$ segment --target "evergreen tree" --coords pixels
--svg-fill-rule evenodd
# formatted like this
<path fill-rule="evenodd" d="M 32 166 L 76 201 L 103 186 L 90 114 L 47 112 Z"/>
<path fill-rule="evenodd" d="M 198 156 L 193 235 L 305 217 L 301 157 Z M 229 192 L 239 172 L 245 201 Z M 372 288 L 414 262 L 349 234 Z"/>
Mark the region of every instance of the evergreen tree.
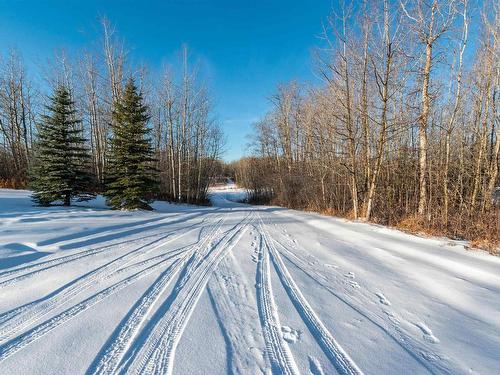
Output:
<path fill-rule="evenodd" d="M 32 198 L 38 205 L 47 206 L 56 201 L 62 201 L 65 206 L 70 206 L 71 198 L 78 197 L 81 201 L 94 197 L 88 190 L 91 180 L 87 170 L 87 164 L 89 157 L 86 147 L 82 129 L 80 125 L 81 121 L 77 118 L 74 104 L 67 89 L 63 86 L 59 86 L 50 99 L 51 103 L 47 106 L 48 114 L 43 116 L 39 129 L 39 136 L 36 147 L 35 162 L 30 174 L 31 186 L 33 191 Z"/>
<path fill-rule="evenodd" d="M 153 151 L 147 123 L 149 119 L 147 106 L 143 102 L 142 96 L 138 91 L 132 78 L 127 82 L 122 98 L 114 104 L 110 156 L 108 164 L 108 180 L 105 194 L 108 204 L 117 209 L 151 209 L 149 204 L 153 195 L 157 189 L 157 183 L 155 179 L 155 170 L 153 166 Z"/>

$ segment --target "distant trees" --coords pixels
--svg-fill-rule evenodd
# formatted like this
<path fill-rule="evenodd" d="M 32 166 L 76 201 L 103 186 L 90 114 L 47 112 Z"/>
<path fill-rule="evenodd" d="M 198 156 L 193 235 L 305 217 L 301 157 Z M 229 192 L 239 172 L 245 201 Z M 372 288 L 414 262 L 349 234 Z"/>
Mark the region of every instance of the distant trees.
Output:
<path fill-rule="evenodd" d="M 163 79 L 157 87 L 155 107 L 153 114 L 154 141 L 161 181 L 160 187 L 161 195 L 168 200 L 193 203 L 205 203 L 210 180 L 216 171 L 218 159 L 224 142 L 223 135 L 217 123 L 211 114 L 212 110 L 206 87 L 199 80 L 196 70 L 191 70 L 188 65 L 188 50 L 184 45 L 182 60 L 182 76 L 179 82 L 175 82 L 170 69 L 165 69 Z"/>
<path fill-rule="evenodd" d="M 72 57 L 65 53 L 58 54 L 50 65 L 40 67 L 42 75 L 35 78 L 46 83 L 39 85 L 27 74 L 19 53 L 14 51 L 4 57 L 0 55 L 0 187 L 22 188 L 27 186 L 29 169 L 35 166 L 35 154 L 39 152 L 42 131 L 47 104 L 51 105 L 45 86 L 54 91 L 60 86 L 64 86 L 73 104 L 74 118 L 82 120 L 76 125 L 85 141 L 84 145 L 89 150 L 88 170 L 91 176 L 90 189 L 96 193 L 105 192 L 107 183 L 116 176 L 114 158 L 117 118 L 115 109 L 122 104 L 127 77 L 135 77 L 136 94 L 141 98 L 145 120 L 141 124 L 151 140 L 152 154 L 144 158 L 146 166 L 156 169 L 154 180 L 159 182 L 154 194 L 150 191 L 146 194 L 148 199 L 155 198 L 194 203 L 204 203 L 207 199 L 207 189 L 221 154 L 224 138 L 213 114 L 208 90 L 202 79 L 201 69 L 192 69 L 188 63 L 187 46 L 183 50 L 183 57 L 171 67 L 167 68 L 163 77 L 150 76 L 146 66 L 135 67 L 129 60 L 125 43 L 119 39 L 111 23 L 103 18 L 102 23 L 102 37 L 97 49 L 82 51 Z"/>
<path fill-rule="evenodd" d="M 138 93 L 133 80 L 129 79 L 125 87 L 122 97 L 116 100 L 113 112 L 113 120 L 110 152 L 108 164 L 109 168 L 105 193 L 109 205 L 114 208 L 123 209 L 151 209 L 149 204 L 156 191 L 155 171 L 153 167 L 153 151 L 149 135 L 150 129 L 146 127 L 149 117 L 142 96 Z"/>
<path fill-rule="evenodd" d="M 325 34 L 326 48 L 318 54 L 324 86 L 309 87 L 295 83 L 280 85 L 271 101 L 273 108 L 256 126 L 253 147 L 256 156 L 237 162 L 237 180 L 255 193 L 255 201 L 268 201 L 292 207 L 317 210 L 399 226 L 496 243 L 500 237 L 490 197 L 494 187 L 500 185 L 499 175 L 500 123 L 499 111 L 500 47 L 500 4 L 487 0 L 475 19 L 479 30 L 476 48 L 469 51 L 468 36 L 473 12 L 467 0 L 397 1 L 386 0 L 382 2 L 364 2 L 358 6 L 347 5 L 331 16 Z"/>
<path fill-rule="evenodd" d="M 27 76 L 19 54 L 13 50 L 2 60 L 0 55 L 0 171 L 0 187 L 4 182 L 14 186 L 21 186 L 25 184 L 30 161 L 33 142 L 36 134 L 35 123 L 34 91 Z"/>
<path fill-rule="evenodd" d="M 87 199 L 92 196 L 88 193 L 90 182 L 90 177 L 88 173 L 88 155 L 79 120 L 76 116 L 73 102 L 68 91 L 64 86 L 60 86 L 56 90 L 47 109 L 49 113 L 42 116 L 37 142 L 36 155 L 31 175 L 33 194 L 33 200 L 42 206 L 46 206 L 55 201 L 62 201 L 65 206 L 69 206 L 72 198 Z"/>

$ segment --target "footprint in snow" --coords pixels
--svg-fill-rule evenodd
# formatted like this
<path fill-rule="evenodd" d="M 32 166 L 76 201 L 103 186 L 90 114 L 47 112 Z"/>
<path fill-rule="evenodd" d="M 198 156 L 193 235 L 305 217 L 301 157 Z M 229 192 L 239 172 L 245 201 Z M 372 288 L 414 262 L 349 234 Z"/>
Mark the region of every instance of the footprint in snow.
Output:
<path fill-rule="evenodd" d="M 258 261 L 258 257 L 256 255 L 252 255 L 251 258 L 254 263 L 257 263 Z"/>
<path fill-rule="evenodd" d="M 421 352 L 422 357 L 431 362 L 435 362 L 443 360 L 443 357 L 436 353 L 435 353 L 424 351 Z"/>
<path fill-rule="evenodd" d="M 351 279 L 355 279 L 355 274 L 352 272 L 350 272 L 344 275 L 344 276 Z"/>
<path fill-rule="evenodd" d="M 422 322 L 419 322 L 415 324 L 423 333 L 424 334 L 423 336 L 425 340 L 431 343 L 438 343 L 440 342 L 438 338 L 434 336 L 432 331 L 426 324 Z"/>
<path fill-rule="evenodd" d="M 396 319 L 396 317 L 394 313 L 388 310 L 384 310 L 383 312 L 391 319 Z M 398 323 L 399 325 L 399 322 Z"/>
<path fill-rule="evenodd" d="M 339 266 L 332 264 L 325 264 L 326 267 L 331 268 L 338 269 L 339 267 Z"/>
<path fill-rule="evenodd" d="M 379 302 L 387 306 L 391 306 L 391 304 L 389 300 L 381 293 L 378 292 L 374 294 L 379 298 Z"/>
<path fill-rule="evenodd" d="M 309 361 L 309 365 L 310 373 L 313 375 L 324 375 L 324 372 L 320 363 L 318 359 L 314 357 L 310 356 L 308 357 Z"/>
<path fill-rule="evenodd" d="M 254 358 L 258 363 L 262 363 L 264 360 L 264 355 L 261 349 L 260 349 L 256 347 L 250 347 L 249 350 L 251 354 L 252 354 Z"/>
<path fill-rule="evenodd" d="M 296 330 L 293 329 L 287 326 L 281 326 L 282 334 L 283 339 L 289 343 L 296 343 L 300 338 L 300 331 Z"/>
<path fill-rule="evenodd" d="M 350 286 L 356 289 L 360 288 L 360 285 L 355 281 L 350 281 L 348 282 Z"/>

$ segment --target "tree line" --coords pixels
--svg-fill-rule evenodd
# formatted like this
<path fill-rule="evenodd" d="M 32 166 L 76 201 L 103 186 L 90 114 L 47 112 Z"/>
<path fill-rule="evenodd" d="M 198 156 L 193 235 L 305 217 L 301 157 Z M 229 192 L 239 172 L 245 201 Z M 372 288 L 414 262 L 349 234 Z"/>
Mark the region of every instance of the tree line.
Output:
<path fill-rule="evenodd" d="M 70 142 L 70 148 L 76 144 L 85 149 L 88 156 L 82 166 L 75 169 L 88 177 L 86 193 L 106 192 L 117 172 L 115 153 L 118 127 L 124 121 L 118 113 L 124 104 L 127 82 L 133 77 L 133 85 L 143 107 L 143 123 L 146 133 L 137 135 L 137 141 L 146 140 L 151 147 L 152 154 L 147 157 L 148 167 L 153 169 L 157 188 L 148 192 L 147 196 L 179 202 L 206 203 L 209 183 L 218 166 L 223 144 L 223 136 L 213 110 L 209 92 L 203 79 L 198 64 L 190 64 L 190 55 L 187 46 L 182 47 L 182 55 L 176 64 L 163 67 L 160 73 L 151 73 L 147 66 L 133 63 L 123 41 L 118 38 L 115 30 L 107 19 L 101 21 L 102 31 L 99 47 L 79 52 L 71 59 L 66 52 L 59 53 L 40 70 L 36 77 L 29 76 L 18 51 L 13 50 L 0 58 L 0 186 L 22 188 L 30 186 L 30 177 L 37 174 L 44 137 L 42 128 L 47 126 L 48 117 L 55 116 L 53 105 L 66 101 L 70 112 L 66 125 L 69 131 L 75 131 L 74 136 L 84 142 Z M 67 91 L 68 99 L 61 98 L 62 91 Z"/>
<path fill-rule="evenodd" d="M 273 109 L 256 124 L 252 146 L 253 156 L 240 160 L 233 165 L 238 182 L 252 191 L 251 200 L 319 211 L 460 238 L 467 238 L 498 247 L 499 235 L 491 194 L 499 183 L 500 119 L 500 2 L 493 0 L 477 4 L 467 0 L 391 0 L 344 3 L 339 10 L 331 15 L 324 27 L 322 48 L 318 49 L 315 60 L 323 83 L 320 87 L 292 82 L 280 85 L 271 99 Z"/>

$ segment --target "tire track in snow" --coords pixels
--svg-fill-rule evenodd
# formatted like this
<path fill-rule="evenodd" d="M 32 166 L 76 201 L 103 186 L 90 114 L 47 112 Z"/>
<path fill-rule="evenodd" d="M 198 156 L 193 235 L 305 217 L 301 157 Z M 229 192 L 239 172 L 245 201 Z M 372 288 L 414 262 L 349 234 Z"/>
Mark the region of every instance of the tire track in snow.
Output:
<path fill-rule="evenodd" d="M 265 242 L 270 252 L 277 273 L 290 299 L 294 305 L 302 319 L 311 332 L 312 336 L 320 346 L 334 367 L 338 370 L 340 374 L 349 375 L 362 375 L 363 373 L 354 361 L 350 357 L 332 335 L 317 315 L 304 296 L 290 274 L 287 268 L 283 262 L 279 253 L 274 246 L 274 241 L 267 232 L 265 228 L 262 219 L 260 219 L 260 229 Z"/>
<path fill-rule="evenodd" d="M 56 308 L 67 302 L 79 294 L 103 280 L 114 276 L 116 271 L 126 266 L 138 256 L 145 255 L 166 245 L 184 236 L 198 227 L 187 229 L 176 235 L 169 234 L 161 238 L 132 250 L 121 256 L 91 271 L 51 293 L 42 299 L 34 301 L 5 313 L 0 316 L 0 343 L 6 342 L 19 334 L 19 332 L 28 327 L 33 323 Z M 159 244 L 153 245 L 158 242 Z"/>
<path fill-rule="evenodd" d="M 165 302 L 166 312 L 162 308 L 155 314 L 160 316 L 157 321 L 152 320 L 151 328 L 146 327 L 144 333 L 147 337 L 137 350 L 129 350 L 130 354 L 124 358 L 118 371 L 133 374 L 172 374 L 176 349 L 184 330 L 212 272 L 223 258 L 237 243 L 246 229 L 248 216 L 224 234 L 222 238 L 208 250 L 193 272 L 181 276 L 177 286 Z"/>
<path fill-rule="evenodd" d="M 306 259 L 302 259 L 303 255 L 297 255 L 281 243 L 275 240 L 275 244 L 282 248 L 281 254 L 307 276 L 330 294 L 338 299 L 344 304 L 363 317 L 378 328 L 426 370 L 432 374 L 452 374 L 464 372 L 447 358 L 444 355 L 436 354 L 434 350 L 428 349 L 401 328 L 399 320 L 394 314 L 384 310 L 385 315 L 389 317 L 387 321 L 366 308 L 357 301 L 353 300 L 349 294 L 342 295 L 330 285 L 332 281 L 324 275 L 310 268 L 310 263 Z M 389 327 L 393 327 L 392 332 Z M 318 264 L 317 259 L 314 263 Z"/>
<path fill-rule="evenodd" d="M 277 308 L 274 299 L 270 276 L 269 251 L 266 241 L 261 231 L 260 236 L 260 248 L 259 257 L 257 263 L 257 270 L 256 281 L 258 305 L 259 313 L 261 317 L 261 322 L 268 355 L 270 360 L 273 373 L 289 375 L 299 374 L 299 371 L 288 345 L 282 337 L 281 326 Z"/>
<path fill-rule="evenodd" d="M 194 286 L 183 290 L 190 294 L 182 305 L 181 309 L 181 313 L 173 313 L 174 317 L 167 330 L 167 333 L 161 343 L 159 348 L 156 349 L 151 363 L 154 364 L 153 373 L 158 374 L 172 374 L 176 349 L 186 325 L 201 295 L 205 288 L 209 278 L 220 262 L 224 257 L 239 241 L 247 229 L 244 224 L 240 224 L 238 228 L 227 234 L 223 240 L 216 245 L 214 250 L 210 252 L 209 257 L 212 255 L 211 259 L 204 260 L 200 265 L 201 270 L 197 270 L 197 274 L 188 280 Z"/>
<path fill-rule="evenodd" d="M 45 322 L 23 333 L 15 338 L 0 345 L 0 363 L 33 342 L 41 338 L 48 333 L 59 326 L 74 318 L 81 313 L 100 302 L 111 295 L 123 289 L 133 283 L 155 271 L 170 259 L 166 259 L 154 265 L 140 271 L 116 283 L 79 303 L 59 314 L 51 318 Z M 174 260 L 173 268 L 178 260 Z M 169 268 L 166 272 L 170 270 Z"/>
<path fill-rule="evenodd" d="M 59 326 L 74 318 L 81 313 L 128 286 L 162 267 L 169 261 L 174 261 L 160 275 L 159 279 L 172 279 L 182 266 L 183 257 L 177 257 L 185 252 L 179 251 L 174 254 L 170 252 L 157 256 L 158 262 L 112 285 L 79 303 L 15 338 L 0 346 L 0 362 L 8 358 L 33 342 L 41 338 L 48 333 Z M 192 248 L 198 248 L 198 243 L 188 247 L 190 248 L 185 251 L 190 252 Z M 128 268 L 123 268 L 117 271 L 117 275 L 125 272 Z M 151 259 L 139 263 L 143 265 Z M 210 233 L 205 237 L 211 238 Z"/>
<path fill-rule="evenodd" d="M 143 296 L 139 299 L 131 310 L 127 315 L 126 321 L 122 323 L 112 335 L 101 351 L 87 371 L 87 374 L 104 374 L 115 373 L 123 356 L 128 349 L 149 316 L 155 304 L 168 287 L 175 276 L 186 263 L 193 252 L 197 252 L 202 248 L 210 243 L 219 233 L 224 221 L 221 219 L 214 227 L 207 236 L 201 240 L 188 251 L 187 250 L 171 269 L 167 270 L 157 278 L 157 280 L 151 285 Z"/>
<path fill-rule="evenodd" d="M 0 281 L 0 287 L 3 287 L 28 277 L 33 274 L 47 270 L 62 264 L 92 255 L 98 254 L 106 250 L 106 248 L 112 247 L 114 245 L 108 245 L 110 246 L 101 247 L 97 249 L 91 249 L 79 252 L 75 254 L 59 257 L 34 264 L 25 266 L 14 270 L 10 270 L 0 273 L 0 278 L 4 279 L 6 280 Z M 7 277 L 12 276 L 10 279 Z"/>
<path fill-rule="evenodd" d="M 64 266 L 71 262 L 102 253 L 108 249 L 121 245 L 125 243 L 128 244 L 142 240 L 146 237 L 141 237 L 139 238 L 133 238 L 129 240 L 111 244 L 88 250 L 78 252 L 74 254 L 57 257 L 33 264 L 24 265 L 14 269 L 0 272 L 0 279 L 6 279 L 0 282 L 0 288 L 8 286 L 12 284 L 59 266 Z M 206 219 L 205 217 L 200 223 L 193 224 L 193 226 L 198 225 L 202 225 Z M 164 238 L 165 234 L 160 232 L 154 234 L 158 236 L 162 235 Z M 158 221 L 155 225 L 167 219 L 165 218 Z M 176 229 L 169 231 L 169 234 L 174 232 Z M 88 236 L 84 238 L 93 238 Z M 102 236 L 102 232 L 98 234 Z"/>
<path fill-rule="evenodd" d="M 221 262 L 210 279 L 207 287 L 208 295 L 220 328 L 226 343 L 227 357 L 227 366 L 229 375 L 236 374 L 265 374 L 266 363 L 265 356 L 265 344 L 263 338 L 260 334 L 259 317 L 256 309 L 257 303 L 254 296 L 253 287 L 238 264 L 239 260 L 235 259 L 234 253 L 230 252 Z"/>
<path fill-rule="evenodd" d="M 26 267 L 23 271 L 29 271 L 25 273 L 15 271 L 9 272 L 4 275 L 0 275 L 6 277 L 18 274 L 18 275 L 0 282 L 0 288 L 5 287 L 34 276 L 42 272 L 47 271 L 53 268 L 61 266 L 66 266 L 67 264 L 90 256 L 99 254 L 112 247 L 117 246 L 117 243 L 96 249 L 91 249 L 74 254 L 61 257 Z M 127 243 L 139 241 L 136 239 L 127 241 Z"/>
<path fill-rule="evenodd" d="M 159 215 L 150 219 L 121 223 L 103 228 L 105 230 L 99 230 L 99 228 L 94 228 L 49 239 L 38 242 L 37 246 L 43 247 L 48 246 L 56 246 L 60 249 L 68 249 L 82 247 L 98 240 L 102 242 L 112 241 L 117 238 L 122 238 L 166 225 L 170 225 L 178 223 L 183 223 L 192 218 L 195 218 L 200 215 L 196 213 L 186 214 L 179 213 L 171 215 Z"/>

